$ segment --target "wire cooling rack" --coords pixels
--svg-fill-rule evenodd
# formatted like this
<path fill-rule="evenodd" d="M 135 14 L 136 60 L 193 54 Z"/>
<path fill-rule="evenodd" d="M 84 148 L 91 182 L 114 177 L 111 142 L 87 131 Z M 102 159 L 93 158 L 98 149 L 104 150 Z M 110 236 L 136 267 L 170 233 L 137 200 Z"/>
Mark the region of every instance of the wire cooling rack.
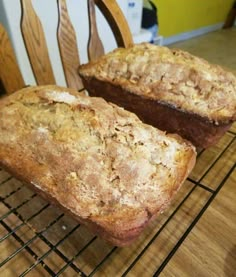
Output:
<path fill-rule="evenodd" d="M 68 216 L 63 214 L 61 210 L 44 201 L 42 198 L 0 168 L 0 276 L 127 276 L 157 276 L 164 270 L 166 266 L 218 193 L 229 177 L 235 169 L 235 161 L 236 145 L 236 132 L 234 127 L 223 137 L 217 145 L 199 153 L 196 166 L 190 176 L 183 185 L 169 208 L 148 226 L 138 240 L 129 247 L 121 248 L 111 246 L 99 238 L 91 234 L 84 226 L 80 226 L 75 220 Z"/>

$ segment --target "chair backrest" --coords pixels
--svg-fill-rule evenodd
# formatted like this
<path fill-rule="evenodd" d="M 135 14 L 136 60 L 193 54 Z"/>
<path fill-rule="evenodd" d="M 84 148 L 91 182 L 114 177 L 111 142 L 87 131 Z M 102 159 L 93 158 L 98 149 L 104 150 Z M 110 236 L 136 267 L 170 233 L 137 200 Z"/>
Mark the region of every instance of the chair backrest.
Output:
<path fill-rule="evenodd" d="M 44 30 L 40 19 L 36 13 L 32 4 L 32 0 L 20 0 L 21 6 L 21 30 L 24 43 L 35 80 L 38 85 L 52 84 L 56 84 L 48 50 L 47 42 L 45 38 Z M 106 19 L 112 30 L 118 46 L 121 47 L 127 47 L 133 44 L 132 36 L 126 20 L 116 1 L 106 0 L 87 0 L 89 29 L 87 52 L 89 60 L 95 59 L 104 53 L 104 48 L 98 33 L 96 19 L 95 6 L 97 6 Z M 67 86 L 81 90 L 83 87 L 81 80 L 77 73 L 78 66 L 80 65 L 80 59 L 79 48 L 77 44 L 76 32 L 70 19 L 67 7 L 66 0 L 57 0 L 58 14 L 58 19 L 57 38 L 60 56 Z M 21 73 L 17 64 L 16 58 L 8 36 L 2 25 L 0 23 L 0 82 L 3 86 L 6 92 L 10 93 L 25 86 Z"/>
<path fill-rule="evenodd" d="M 0 24 L 0 77 L 1 89 L 4 89 L 5 92 L 10 93 L 11 93 L 20 88 L 24 87 L 24 83 L 23 78 L 19 69 L 15 55 L 7 33 L 2 24 Z"/>

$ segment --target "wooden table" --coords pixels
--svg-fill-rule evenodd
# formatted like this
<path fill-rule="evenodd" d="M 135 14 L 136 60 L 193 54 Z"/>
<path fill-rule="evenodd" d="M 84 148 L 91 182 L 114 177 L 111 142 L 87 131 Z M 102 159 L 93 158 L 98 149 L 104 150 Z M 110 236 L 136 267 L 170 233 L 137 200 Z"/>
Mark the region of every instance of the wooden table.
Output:
<path fill-rule="evenodd" d="M 141 237 L 129 247 L 123 248 L 112 247 L 100 239 L 95 237 L 82 226 L 78 225 L 73 219 L 63 214 L 62 211 L 50 205 L 40 197 L 2 170 L 0 172 L 0 235 L 1 239 L 0 248 L 0 276 L 18 276 L 24 272 L 29 276 L 51 276 L 59 272 L 63 276 L 86 276 L 90 274 L 97 276 L 119 276 L 123 274 L 129 276 L 210 276 L 236 276 L 236 172 L 235 168 L 236 156 L 236 123 L 217 145 L 200 153 L 195 168 L 177 195 L 169 209 L 150 224 Z"/>

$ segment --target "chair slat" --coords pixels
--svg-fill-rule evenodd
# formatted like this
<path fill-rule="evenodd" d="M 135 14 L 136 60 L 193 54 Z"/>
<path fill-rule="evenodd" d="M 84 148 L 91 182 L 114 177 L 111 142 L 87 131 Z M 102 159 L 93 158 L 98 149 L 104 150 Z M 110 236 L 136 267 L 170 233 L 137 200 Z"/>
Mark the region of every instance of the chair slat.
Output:
<path fill-rule="evenodd" d="M 25 85 L 24 81 L 17 63 L 16 57 L 7 33 L 2 24 L 0 24 L 0 78 L 5 90 L 7 94 L 9 94 L 24 87 Z"/>
<path fill-rule="evenodd" d="M 83 88 L 82 80 L 80 78 L 77 71 L 80 64 L 80 59 L 79 57 L 75 31 L 69 17 L 65 0 L 58 0 L 58 9 L 59 17 L 58 30 L 57 34 L 60 53 L 64 72 L 67 84 L 67 86 L 79 90 Z"/>
<path fill-rule="evenodd" d="M 94 0 L 88 0 L 88 7 L 89 25 L 90 29 L 89 33 L 88 50 L 88 56 L 89 60 L 94 60 L 104 54 L 104 48 L 99 36 L 97 28 L 96 20 L 95 5 Z"/>
<path fill-rule="evenodd" d="M 55 79 L 53 73 L 51 64 L 48 53 L 47 46 L 43 30 L 42 25 L 39 19 L 34 10 L 31 0 L 21 0 L 22 14 L 21 27 L 22 33 L 26 48 L 32 68 L 36 81 L 38 85 L 55 84 Z"/>
<path fill-rule="evenodd" d="M 128 23 L 119 6 L 116 1 L 106 0 L 95 0 L 95 3 L 99 8 L 105 17 L 109 24 L 112 30 L 118 46 L 120 47 L 124 47 L 126 48 L 133 45 L 133 40 Z"/>

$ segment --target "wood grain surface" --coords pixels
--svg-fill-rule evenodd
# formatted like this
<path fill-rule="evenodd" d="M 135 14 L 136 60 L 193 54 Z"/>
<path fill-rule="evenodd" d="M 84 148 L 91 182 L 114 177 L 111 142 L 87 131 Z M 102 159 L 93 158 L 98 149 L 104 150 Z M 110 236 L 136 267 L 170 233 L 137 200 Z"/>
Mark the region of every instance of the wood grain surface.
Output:
<path fill-rule="evenodd" d="M 11 43 L 7 33 L 2 24 L 0 22 L 0 79 L 2 82 L 5 90 L 7 94 L 9 94 L 15 91 L 24 87 L 24 81 L 22 75 L 18 66 L 14 51 L 11 45 Z"/>
<path fill-rule="evenodd" d="M 40 20 L 35 12 L 32 4 L 32 0 L 21 0 L 22 14 L 21 25 L 22 33 L 29 59 L 36 81 L 38 85 L 55 84 L 55 79 L 53 73 L 51 64 L 48 52 L 48 49 L 43 30 Z"/>
<path fill-rule="evenodd" d="M 90 31 L 89 31 L 88 50 L 88 54 L 89 60 L 94 60 L 101 56 L 105 53 L 104 48 L 98 33 L 96 19 L 95 5 L 94 0 L 88 0 L 88 7 L 89 23 L 89 27 Z"/>
<path fill-rule="evenodd" d="M 105 0 L 99 1 L 101 0 L 95 0 L 96 4 L 104 15 L 110 26 L 112 30 L 118 46 L 121 47 L 128 47 L 133 45 L 133 38 L 128 24 L 126 19 L 124 15 L 118 6 L 117 2 L 115 1 Z"/>
<path fill-rule="evenodd" d="M 58 26 L 58 32 L 57 34 L 60 53 L 67 86 L 79 90 L 83 88 L 82 80 L 80 78 L 77 71 L 80 64 L 80 60 L 78 50 L 76 39 L 76 34 L 72 24 L 69 17 L 65 0 L 58 0 L 59 21 Z"/>
<path fill-rule="evenodd" d="M 236 272 L 236 222 L 235 218 L 236 210 L 236 170 L 234 170 L 227 180 L 224 186 L 219 194 L 209 207 L 205 213 L 186 240 L 166 267 L 161 276 L 173 276 L 174 272 L 178 276 L 189 276 L 188 273 L 193 272 L 193 276 L 235 276 Z"/>
<path fill-rule="evenodd" d="M 54 84 L 56 83 L 49 55 L 48 47 L 41 21 L 34 8 L 32 0 L 20 0 L 21 6 L 21 32 L 30 64 L 37 84 L 39 85 Z M 132 36 L 127 22 L 116 1 L 88 0 L 88 11 L 90 26 L 90 31 L 88 45 L 88 56 L 90 60 L 95 59 L 105 53 L 104 49 L 98 33 L 96 20 L 95 5 L 100 9 L 114 33 L 114 36 L 119 46 L 126 47 L 133 44 Z M 80 91 L 83 87 L 82 82 L 77 72 L 78 66 L 80 65 L 79 50 L 77 43 L 76 34 L 68 13 L 66 4 L 66 0 L 57 0 L 58 6 L 58 15 L 59 15 L 57 36 L 60 55 L 63 69 L 67 86 L 75 88 Z M 5 33 L 1 30 L 1 57 L 0 84 L 4 86 L 7 92 L 12 92 L 23 87 L 24 83 L 18 68 L 14 54 L 10 42 Z M 10 77 L 15 75 L 15 79 Z M 3 65 L 7 62 L 7 66 Z"/>
<path fill-rule="evenodd" d="M 236 226 L 235 216 L 236 208 L 236 122 L 216 145 L 198 154 L 196 166 L 188 179 L 184 184 L 167 210 L 155 219 L 151 223 L 135 243 L 125 248 L 117 248 L 112 246 L 95 236 L 69 216 L 63 214 L 61 210 L 44 201 L 43 199 L 3 170 L 0 169 L 0 276 L 52 276 L 91 276 L 173 276 L 234 277 L 236 270 L 236 246 L 235 242 Z M 208 49 L 210 44 L 209 56 L 217 49 L 219 39 L 231 33 L 210 34 L 207 36 L 205 48 Z M 217 53 L 226 66 L 236 65 L 236 55 L 228 57 L 228 53 L 233 50 L 226 45 L 228 51 L 222 51 L 220 43 Z M 189 43 L 202 51 L 204 39 L 199 37 L 200 43 Z M 216 36 L 215 43 L 209 40 Z M 236 38 L 230 36 L 227 41 Z M 113 3 L 105 0 L 101 2 Z M 231 34 L 235 34 L 235 28 Z M 227 57 L 230 63 L 226 63 Z M 235 52 L 235 42 L 233 46 Z"/>

